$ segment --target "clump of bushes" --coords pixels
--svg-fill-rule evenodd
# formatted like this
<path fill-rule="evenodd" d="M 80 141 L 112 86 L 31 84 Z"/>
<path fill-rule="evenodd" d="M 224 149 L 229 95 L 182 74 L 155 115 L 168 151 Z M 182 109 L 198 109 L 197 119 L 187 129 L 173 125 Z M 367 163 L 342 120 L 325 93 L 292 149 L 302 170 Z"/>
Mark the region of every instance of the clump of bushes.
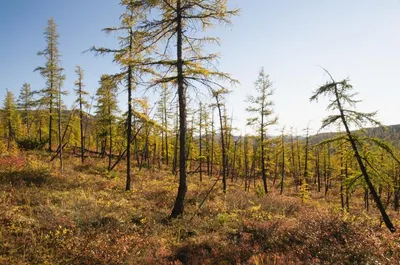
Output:
<path fill-rule="evenodd" d="M 27 137 L 28 138 L 21 138 L 16 140 L 17 145 L 19 149 L 26 150 L 42 150 L 47 142 L 47 140 L 45 139 L 40 140 Z"/>

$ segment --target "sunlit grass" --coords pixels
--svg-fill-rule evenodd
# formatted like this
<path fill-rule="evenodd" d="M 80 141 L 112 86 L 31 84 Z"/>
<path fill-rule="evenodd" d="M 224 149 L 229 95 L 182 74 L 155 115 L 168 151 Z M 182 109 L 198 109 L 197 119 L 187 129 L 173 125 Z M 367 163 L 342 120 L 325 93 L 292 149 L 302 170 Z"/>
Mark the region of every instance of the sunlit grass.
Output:
<path fill-rule="evenodd" d="M 249 192 L 245 192 L 240 183 L 229 183 L 227 194 L 223 194 L 221 185 L 217 185 L 199 211 L 199 206 L 216 179 L 205 176 L 201 183 L 197 176 L 189 176 L 189 187 L 184 217 L 174 220 L 168 219 L 176 194 L 178 180 L 170 173 L 143 169 L 133 172 L 133 188 L 131 192 L 124 192 L 124 169 L 122 165 L 112 172 L 107 172 L 104 161 L 93 159 L 87 161 L 87 165 L 80 165 L 78 158 L 68 157 L 64 174 L 59 174 L 56 164 L 47 163 L 47 157 L 31 154 L 3 157 L 0 171 L 0 264 L 7 264 L 302 264 L 313 264 L 328 263 L 363 264 L 377 262 L 384 264 L 395 264 L 400 258 L 400 243 L 398 238 L 379 226 L 379 216 L 373 211 L 368 214 L 357 208 L 352 214 L 342 212 L 334 197 L 327 199 L 316 199 L 313 193 L 310 199 L 303 201 L 293 191 L 291 196 L 280 195 L 273 190 L 269 195 L 258 194 L 253 186 Z M 399 214 L 391 213 L 398 226 Z"/>

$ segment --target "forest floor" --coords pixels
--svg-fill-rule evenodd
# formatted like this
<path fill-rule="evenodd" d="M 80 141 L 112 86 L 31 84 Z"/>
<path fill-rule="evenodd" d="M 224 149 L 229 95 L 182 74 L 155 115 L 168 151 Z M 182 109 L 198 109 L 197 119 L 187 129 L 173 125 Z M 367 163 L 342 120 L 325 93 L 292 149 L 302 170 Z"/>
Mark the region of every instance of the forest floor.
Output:
<path fill-rule="evenodd" d="M 65 160 L 65 171 L 61 174 L 57 169 L 57 162 L 49 163 L 49 155 L 25 152 L 14 156 L 0 157 L 0 264 L 227 264 L 400 264 L 400 233 L 392 234 L 381 224 L 378 213 L 373 209 L 366 213 L 362 208 L 362 199 L 352 198 L 350 213 L 342 211 L 337 194 L 331 194 L 326 199 L 322 194 L 312 193 L 310 199 L 302 200 L 295 191 L 285 190 L 284 195 L 279 195 L 278 189 L 272 186 L 270 194 L 264 196 L 261 187 L 251 187 L 250 192 L 245 192 L 242 183 L 229 181 L 226 195 L 222 191 L 222 186 L 219 182 L 199 211 L 199 206 L 217 178 L 205 176 L 201 183 L 197 175 L 189 176 L 185 215 L 180 219 L 168 220 L 177 190 L 177 178 L 166 171 L 142 169 L 133 171 L 132 192 L 125 192 L 124 167 L 107 173 L 105 160 L 87 159 L 86 164 L 81 165 L 78 158 L 70 157 Z M 392 221 L 400 229 L 400 214 L 389 211 Z"/>

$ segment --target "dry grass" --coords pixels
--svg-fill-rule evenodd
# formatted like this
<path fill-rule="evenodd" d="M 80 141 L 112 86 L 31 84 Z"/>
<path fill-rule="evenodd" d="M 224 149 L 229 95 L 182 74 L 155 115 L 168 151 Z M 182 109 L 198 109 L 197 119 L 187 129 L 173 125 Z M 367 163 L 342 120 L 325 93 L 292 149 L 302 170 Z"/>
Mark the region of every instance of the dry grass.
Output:
<path fill-rule="evenodd" d="M 296 196 L 281 196 L 273 191 L 267 197 L 253 191 L 248 193 L 237 183 L 230 183 L 227 194 L 223 194 L 219 184 L 199 212 L 197 208 L 216 179 L 205 177 L 201 184 L 196 176 L 189 176 L 185 217 L 175 220 L 167 219 L 174 201 L 177 184 L 175 177 L 166 172 L 158 172 L 144 169 L 134 173 L 132 192 L 124 192 L 123 167 L 107 174 L 104 161 L 90 160 L 84 165 L 80 165 L 78 159 L 68 158 L 64 174 L 59 174 L 55 165 L 47 163 L 48 156 L 30 153 L 12 157 L 2 157 L 0 162 L 0 264 L 396 264 L 400 259 L 400 240 L 398 234 L 392 235 L 379 225 L 379 217 L 374 211 L 368 214 L 356 209 L 353 215 L 341 212 L 336 198 L 302 201 Z M 399 227 L 399 215 L 391 212 L 392 217 Z"/>

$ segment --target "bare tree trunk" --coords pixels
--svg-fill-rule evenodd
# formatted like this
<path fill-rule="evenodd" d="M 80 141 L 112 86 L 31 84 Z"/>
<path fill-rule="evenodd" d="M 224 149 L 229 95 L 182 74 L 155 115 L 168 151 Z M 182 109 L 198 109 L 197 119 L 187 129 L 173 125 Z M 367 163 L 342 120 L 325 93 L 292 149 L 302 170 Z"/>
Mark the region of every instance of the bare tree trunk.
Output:
<path fill-rule="evenodd" d="M 344 157 L 343 150 L 341 150 L 340 165 L 340 195 L 341 205 L 342 209 L 345 209 L 344 194 L 344 188 L 343 184 L 345 172 L 344 171 L 344 160 L 343 155 Z"/>
<path fill-rule="evenodd" d="M 82 97 L 82 89 L 80 85 L 79 90 L 79 96 L 80 114 L 80 128 L 81 152 L 81 162 L 84 163 L 84 154 L 85 150 L 84 139 L 85 138 L 84 133 L 83 118 L 83 114 Z"/>
<path fill-rule="evenodd" d="M 316 150 L 316 166 L 315 164 L 316 169 L 317 181 L 317 191 L 320 192 L 321 190 L 321 182 L 320 165 L 320 154 L 319 150 Z"/>
<path fill-rule="evenodd" d="M 109 127 L 109 147 L 108 164 L 108 171 L 112 170 L 111 169 L 112 153 L 112 143 L 113 145 L 112 136 L 112 123 L 110 118 Z M 110 110 L 109 108 L 109 112 L 110 114 Z"/>
<path fill-rule="evenodd" d="M 200 177 L 200 181 L 202 181 L 202 171 L 203 173 L 202 166 L 203 159 L 202 156 L 202 105 L 200 102 L 200 106 L 199 123 L 199 156 L 200 156 L 199 160 L 200 166 L 199 164 L 200 173 L 199 171 Z"/>
<path fill-rule="evenodd" d="M 219 114 L 220 124 L 221 143 L 222 153 L 222 176 L 223 188 L 223 192 L 226 193 L 226 180 L 227 162 L 226 147 L 225 143 L 224 130 L 223 119 L 222 114 L 221 107 L 218 96 L 216 96 L 217 106 Z"/>
<path fill-rule="evenodd" d="M 53 95 L 51 93 L 50 97 L 49 116 L 49 138 L 48 140 L 49 144 L 48 151 L 51 152 L 52 152 L 52 130 L 53 112 L 52 114 L 53 108 L 52 104 L 53 99 Z M 52 84 L 51 86 L 51 91 L 52 89 Z"/>
<path fill-rule="evenodd" d="M 126 152 L 127 156 L 126 179 L 126 185 L 125 190 L 127 191 L 131 190 L 131 152 L 132 130 L 132 69 L 130 65 L 129 64 L 128 71 L 128 81 L 127 79 L 128 85 L 128 106 L 127 127 L 127 143 Z M 130 51 L 131 53 L 132 45 L 132 36 L 130 36 Z"/>
<path fill-rule="evenodd" d="M 58 138 L 60 149 L 59 154 L 60 166 L 60 170 L 62 173 L 63 169 L 63 147 L 62 138 L 61 131 L 62 133 L 61 122 L 61 84 L 59 84 L 58 97 Z"/>
<path fill-rule="evenodd" d="M 177 15 L 177 30 L 176 28 L 177 36 L 177 65 L 178 87 L 179 113 L 180 121 L 180 151 L 179 176 L 180 174 L 178 191 L 174 207 L 172 211 L 171 216 L 173 218 L 183 215 L 184 211 L 184 202 L 187 189 L 186 176 L 186 132 L 187 128 L 186 119 L 186 86 L 184 83 L 183 69 L 182 50 L 182 17 L 181 0 L 177 0 L 177 5 L 176 9 Z"/>
<path fill-rule="evenodd" d="M 296 140 L 297 153 L 298 167 L 298 172 L 299 176 L 301 176 L 301 155 L 299 142 L 299 138 L 297 135 Z M 300 178 L 301 177 L 299 177 L 297 185 L 301 185 L 300 180 Z"/>
<path fill-rule="evenodd" d="M 305 154 L 304 169 L 303 178 L 306 184 L 307 182 L 308 184 L 308 161 L 309 145 L 309 136 L 308 131 L 309 129 L 307 128 L 306 140 L 305 149 Z"/>
<path fill-rule="evenodd" d="M 165 142 L 165 148 L 166 164 L 168 167 L 169 163 L 169 154 L 168 137 L 168 128 L 167 111 L 167 101 L 166 94 L 165 92 L 164 103 L 164 112 L 165 134 L 164 140 Z"/>
<path fill-rule="evenodd" d="M 282 160 L 281 175 L 280 192 L 281 196 L 283 194 L 284 182 L 285 166 L 285 152 L 284 137 L 284 133 L 282 132 L 281 142 L 282 148 Z"/>
<path fill-rule="evenodd" d="M 213 174 L 214 158 L 214 140 L 215 136 L 214 121 L 214 107 L 212 110 L 212 117 L 211 128 L 212 126 L 211 133 L 211 164 L 210 176 L 214 175 Z"/>
<path fill-rule="evenodd" d="M 262 176 L 264 191 L 266 194 L 268 193 L 267 180 L 265 164 L 265 152 L 264 131 L 264 104 L 262 104 L 261 117 L 261 128 L 260 132 L 261 136 L 261 164 Z"/>
<path fill-rule="evenodd" d="M 298 190 L 298 183 L 296 171 L 295 156 L 294 148 L 294 144 L 293 133 L 291 135 L 291 167 L 293 179 L 293 181 L 295 185 L 296 191 Z"/>

